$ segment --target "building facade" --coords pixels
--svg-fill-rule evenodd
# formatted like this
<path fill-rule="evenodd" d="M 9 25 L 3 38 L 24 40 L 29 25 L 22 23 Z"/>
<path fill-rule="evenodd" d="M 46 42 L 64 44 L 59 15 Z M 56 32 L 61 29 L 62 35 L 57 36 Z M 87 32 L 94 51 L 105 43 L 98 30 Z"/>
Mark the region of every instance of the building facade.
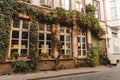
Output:
<path fill-rule="evenodd" d="M 38 44 L 38 53 L 47 53 L 54 54 L 54 57 L 57 57 L 59 54 L 70 55 L 73 57 L 82 58 L 86 58 L 88 48 L 90 47 L 88 46 L 92 44 L 92 38 L 91 34 L 89 30 L 81 29 L 77 31 L 77 35 L 76 33 L 74 37 L 74 32 L 72 29 L 62 26 L 58 26 L 57 30 L 58 36 L 58 38 L 60 42 L 60 53 L 55 49 L 52 46 L 52 45 L 54 42 L 52 40 L 52 33 L 54 30 L 54 26 L 51 30 L 51 25 L 45 24 L 40 23 L 38 31 L 39 32 L 38 37 L 39 35 Z M 61 7 L 64 9 L 69 10 L 73 10 L 84 11 L 85 7 L 85 5 L 90 4 L 94 5 L 96 9 L 95 16 L 99 19 L 101 27 L 105 29 L 106 30 L 105 20 L 104 9 L 104 4 L 102 0 L 32 0 L 30 4 L 33 5 L 40 7 L 44 7 L 45 9 L 49 9 L 49 10 L 53 9 L 57 7 Z M 12 20 L 11 28 L 10 39 L 9 49 L 8 54 L 8 58 L 10 58 L 10 55 L 15 52 L 17 52 L 20 54 L 18 55 L 27 56 L 29 55 L 29 40 L 30 22 L 26 19 L 20 18 L 16 18 Z M 103 41 L 102 45 L 103 44 L 105 46 Z M 97 46 L 98 45 L 94 46 L 97 47 Z"/>
<path fill-rule="evenodd" d="M 105 0 L 105 4 L 106 16 L 106 22 L 108 34 L 107 39 L 108 37 L 108 55 L 112 55 L 115 59 L 116 57 L 116 60 L 119 60 L 120 56 L 120 44 L 119 46 L 120 40 L 119 42 L 120 36 L 120 14 L 119 16 L 120 10 L 119 11 L 120 7 L 120 4 L 119 6 L 120 2 L 119 0 Z"/>

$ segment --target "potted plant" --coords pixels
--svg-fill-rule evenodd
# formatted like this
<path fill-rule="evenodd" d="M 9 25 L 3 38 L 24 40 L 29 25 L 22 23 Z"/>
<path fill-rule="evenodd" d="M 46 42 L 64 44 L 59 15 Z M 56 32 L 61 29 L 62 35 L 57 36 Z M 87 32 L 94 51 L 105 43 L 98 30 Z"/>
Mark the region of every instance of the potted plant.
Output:
<path fill-rule="evenodd" d="M 11 55 L 11 57 L 14 61 L 15 60 L 19 57 L 19 53 L 17 52 L 13 52 Z"/>
<path fill-rule="evenodd" d="M 42 59 L 48 59 L 49 58 L 49 54 L 47 53 L 41 53 L 40 56 Z"/>

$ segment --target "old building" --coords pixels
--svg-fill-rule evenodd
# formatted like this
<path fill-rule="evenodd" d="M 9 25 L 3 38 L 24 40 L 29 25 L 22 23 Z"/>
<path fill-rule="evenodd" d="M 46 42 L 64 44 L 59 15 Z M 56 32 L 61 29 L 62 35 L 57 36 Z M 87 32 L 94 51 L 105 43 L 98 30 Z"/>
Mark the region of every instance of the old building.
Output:
<path fill-rule="evenodd" d="M 58 54 L 62 54 L 69 55 L 80 58 L 85 58 L 87 54 L 87 50 L 92 43 L 95 47 L 101 47 L 103 50 L 105 47 L 105 41 L 104 39 L 101 41 L 100 42 L 93 39 L 92 38 L 91 34 L 89 30 L 84 30 L 80 29 L 75 36 L 71 36 L 75 33 L 69 28 L 65 27 L 61 27 L 59 26 L 57 31 L 58 31 L 60 43 L 60 53 L 56 50 L 57 51 L 51 51 L 53 50 L 52 43 L 52 30 L 50 26 L 50 25 L 45 24 L 41 24 L 39 25 L 39 29 L 38 50 L 39 55 L 41 53 L 50 53 L 55 55 L 53 56 L 57 57 Z M 34 5 L 40 7 L 44 7 L 42 8 L 50 10 L 53 9 L 57 7 L 62 7 L 63 9 L 70 10 L 74 10 L 83 11 L 85 14 L 85 5 L 89 4 L 94 5 L 96 9 L 95 14 L 96 18 L 98 18 L 100 22 L 99 22 L 102 28 L 106 29 L 105 25 L 104 10 L 104 5 L 103 1 L 99 0 L 88 0 L 90 1 L 84 0 L 33 0 L 28 4 Z M 8 59 L 13 52 L 17 52 L 20 54 L 18 55 L 27 56 L 29 55 L 29 37 L 30 23 L 27 19 L 21 18 L 17 19 L 14 19 L 12 22 L 10 41 L 9 49 L 8 54 Z M 22 0 L 17 0 L 20 1 Z M 104 36 L 103 38 L 105 38 Z"/>
<path fill-rule="evenodd" d="M 104 0 L 105 2 L 105 6 L 106 20 L 107 31 L 108 33 L 107 37 L 108 43 L 108 48 L 107 46 L 108 50 L 108 56 L 114 60 L 115 63 L 117 59 L 118 61 L 120 58 L 120 44 L 119 46 L 120 40 L 119 42 L 120 36 L 119 37 L 120 33 L 120 29 L 119 31 L 120 27 L 120 14 L 119 16 L 120 10 L 119 11 L 120 7 L 120 5 L 119 7 L 120 1 L 118 0 Z"/>

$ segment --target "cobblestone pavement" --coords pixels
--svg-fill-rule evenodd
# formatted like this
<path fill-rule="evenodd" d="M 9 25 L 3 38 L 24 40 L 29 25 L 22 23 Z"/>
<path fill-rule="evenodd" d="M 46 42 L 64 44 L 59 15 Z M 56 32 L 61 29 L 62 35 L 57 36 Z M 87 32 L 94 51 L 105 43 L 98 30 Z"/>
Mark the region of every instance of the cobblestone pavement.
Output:
<path fill-rule="evenodd" d="M 77 75 L 73 75 L 61 77 L 54 78 L 44 79 L 42 80 L 120 80 L 120 70 L 114 70 L 110 71 L 100 72 L 95 73 L 81 74 Z"/>
<path fill-rule="evenodd" d="M 91 74 L 95 74 L 96 76 L 96 78 L 98 77 L 99 78 L 99 75 L 94 73 L 95 72 L 100 73 L 98 72 L 103 72 L 117 70 L 116 71 L 117 74 L 115 76 L 118 74 L 120 74 L 119 71 L 117 71 L 118 70 L 120 70 L 120 66 L 110 68 L 105 66 L 99 66 L 95 67 L 86 67 L 75 69 L 57 70 L 59 71 L 43 71 L 35 73 L 20 74 L 16 74 L 6 75 L 0 76 L 0 80 L 91 80 L 95 80 L 94 78 L 92 79 L 92 76 L 95 77 L 95 76 Z M 105 74 L 110 74 L 108 73 L 104 74 L 106 75 L 107 76 L 112 76 L 110 75 L 112 74 L 108 75 Z M 107 80 L 105 79 L 96 79 L 97 80 Z M 100 74 L 101 77 L 104 76 L 103 74 Z M 57 77 L 57 79 L 54 78 L 54 79 L 51 77 Z M 107 79 L 109 80 L 115 80 L 115 79 Z M 117 79 L 116 80 L 120 80 L 120 78 L 118 75 L 119 79 Z M 90 75 L 87 76 L 88 72 Z M 114 78 L 114 73 L 112 75 Z M 72 76 L 66 77 L 67 76 L 70 75 Z M 64 76 L 64 77 L 60 77 L 60 76 Z M 113 72 L 109 72 L 111 73 L 112 73 Z M 81 75 L 78 75 L 79 74 Z"/>

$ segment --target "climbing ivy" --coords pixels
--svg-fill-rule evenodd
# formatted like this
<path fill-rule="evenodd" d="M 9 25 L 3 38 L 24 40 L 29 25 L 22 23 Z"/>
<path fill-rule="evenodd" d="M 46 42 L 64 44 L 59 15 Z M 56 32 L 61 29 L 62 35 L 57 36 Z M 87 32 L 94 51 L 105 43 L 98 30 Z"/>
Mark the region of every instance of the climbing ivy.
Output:
<path fill-rule="evenodd" d="M 14 3 L 13 5 L 14 1 L 15 0 L 0 0 L 0 54 L 2 58 L 2 62 L 5 58 L 6 54 L 9 42 L 9 36 L 11 23 L 12 15 L 14 11 L 13 9 Z"/>
<path fill-rule="evenodd" d="M 15 0 L 0 0 L 0 54 L 4 55 L 5 56 L 9 42 L 10 26 L 12 18 L 17 16 L 21 13 L 29 16 L 31 23 L 32 21 L 30 32 L 30 54 L 35 55 L 37 52 L 37 44 L 38 40 L 37 38 L 38 36 L 36 35 L 37 27 L 36 23 L 41 23 L 54 24 L 60 24 L 62 26 L 71 27 L 75 24 L 73 22 L 75 21 L 77 25 L 81 28 L 90 28 L 91 31 L 93 36 L 97 38 L 101 37 L 104 33 L 104 30 L 100 27 L 99 22 L 95 17 L 93 14 L 89 14 L 92 13 L 94 13 L 94 7 L 90 5 L 87 6 L 86 9 L 87 14 L 84 14 L 80 12 L 74 10 L 72 11 L 65 10 L 61 8 L 57 8 L 52 10 L 46 11 L 45 10 L 40 8 L 41 7 L 36 7 L 25 3 L 19 2 L 18 2 Z M 32 39 L 33 37 L 33 41 Z"/>
<path fill-rule="evenodd" d="M 36 21 L 32 21 L 30 27 L 30 40 L 29 38 L 30 44 L 30 50 L 29 55 L 30 53 L 30 59 L 37 59 L 38 57 L 38 23 Z"/>

